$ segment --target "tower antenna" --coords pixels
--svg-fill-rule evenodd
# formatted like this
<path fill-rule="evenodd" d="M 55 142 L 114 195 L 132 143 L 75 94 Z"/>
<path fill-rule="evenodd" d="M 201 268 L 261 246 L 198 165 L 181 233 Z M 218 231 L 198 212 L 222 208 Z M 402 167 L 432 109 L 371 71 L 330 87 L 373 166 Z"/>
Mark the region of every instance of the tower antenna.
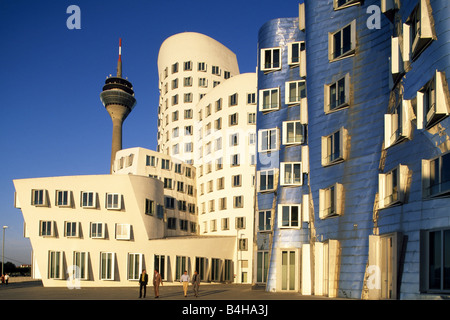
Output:
<path fill-rule="evenodd" d="M 122 44 L 122 40 L 123 39 L 119 38 L 119 54 L 117 68 L 117 77 L 122 77 L 122 67 L 121 52 Z"/>

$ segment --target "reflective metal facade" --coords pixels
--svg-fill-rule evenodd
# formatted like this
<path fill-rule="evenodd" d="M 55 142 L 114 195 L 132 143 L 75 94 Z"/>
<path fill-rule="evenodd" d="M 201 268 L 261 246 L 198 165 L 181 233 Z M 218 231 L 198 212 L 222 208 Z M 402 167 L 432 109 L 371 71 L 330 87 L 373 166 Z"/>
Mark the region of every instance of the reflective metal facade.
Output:
<path fill-rule="evenodd" d="M 281 264 L 274 252 L 279 248 L 297 247 L 301 256 L 297 261 L 304 277 L 308 272 L 311 290 L 304 290 L 304 282 L 300 282 L 298 291 L 327 295 L 327 290 L 320 287 L 323 281 L 332 281 L 325 276 L 322 280 L 318 275 L 323 273 L 321 247 L 335 240 L 339 244 L 334 256 L 328 255 L 326 268 L 337 267 L 337 297 L 372 299 L 431 299 L 450 294 L 450 230 L 450 200 L 447 196 L 446 176 L 450 170 L 446 155 L 450 147 L 449 128 L 450 26 L 450 4 L 443 0 L 379 1 L 348 1 L 348 6 L 337 7 L 342 1 L 304 1 L 304 31 L 294 29 L 299 19 L 280 19 L 269 21 L 260 30 L 258 41 L 259 48 L 283 46 L 290 39 L 305 40 L 306 58 L 308 119 L 306 144 L 309 150 L 309 171 L 300 188 L 278 187 L 274 193 L 257 193 L 258 210 L 270 208 L 275 212 L 279 203 L 302 203 L 304 193 L 308 194 L 312 213 L 308 222 L 302 222 L 300 229 L 280 230 L 274 220 L 272 245 L 269 235 L 258 234 L 257 250 L 267 249 L 271 253 L 266 290 L 278 290 L 276 270 Z M 280 86 L 284 102 L 284 82 L 299 78 L 299 71 L 287 68 L 271 73 L 262 73 L 259 67 L 258 90 Z M 280 126 L 293 115 L 282 105 L 280 110 L 264 114 L 258 113 L 257 130 Z M 432 83 L 435 87 L 432 96 L 442 117 L 435 123 L 428 126 L 432 111 L 425 109 L 427 90 Z M 271 165 L 275 167 L 286 157 L 303 161 L 300 146 L 286 148 L 280 143 L 279 161 L 272 159 Z M 342 137 L 338 145 L 327 146 L 327 139 L 337 131 Z M 331 200 L 325 196 L 326 189 L 342 187 Z M 342 156 L 342 161 L 334 161 L 333 147 Z M 258 172 L 265 166 L 259 152 Z M 440 193 L 430 191 L 430 185 L 440 188 Z M 323 210 L 331 204 L 337 211 Z M 407 29 L 418 25 L 416 32 Z M 430 28 L 430 39 L 424 34 Z"/>

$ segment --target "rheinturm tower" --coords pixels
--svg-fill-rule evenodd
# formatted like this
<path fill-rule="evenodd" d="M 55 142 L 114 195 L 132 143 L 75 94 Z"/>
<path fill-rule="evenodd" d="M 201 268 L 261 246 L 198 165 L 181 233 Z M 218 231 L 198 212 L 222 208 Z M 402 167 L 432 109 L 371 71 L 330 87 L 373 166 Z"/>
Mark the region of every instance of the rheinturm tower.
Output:
<path fill-rule="evenodd" d="M 117 77 L 108 77 L 105 82 L 102 93 L 100 95 L 100 99 L 111 117 L 113 125 L 112 139 L 111 160 L 110 172 L 112 173 L 112 169 L 116 152 L 122 149 L 122 128 L 123 122 L 136 105 L 136 101 L 132 85 L 128 80 L 122 78 L 121 42 L 121 38 L 119 41 L 119 55 L 117 67 Z"/>

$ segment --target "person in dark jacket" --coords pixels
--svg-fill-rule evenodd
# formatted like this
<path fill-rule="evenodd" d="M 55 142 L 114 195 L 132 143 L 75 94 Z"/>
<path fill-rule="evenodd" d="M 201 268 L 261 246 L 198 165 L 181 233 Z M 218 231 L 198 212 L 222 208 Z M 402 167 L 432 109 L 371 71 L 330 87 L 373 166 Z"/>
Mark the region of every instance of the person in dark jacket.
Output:
<path fill-rule="evenodd" d="M 145 299 L 146 293 L 146 287 L 148 283 L 148 274 L 146 274 L 146 270 L 144 269 L 142 272 L 141 276 L 140 274 L 139 282 L 140 286 L 139 297 L 140 299 L 142 296 L 142 291 L 144 292 L 143 296 Z"/>

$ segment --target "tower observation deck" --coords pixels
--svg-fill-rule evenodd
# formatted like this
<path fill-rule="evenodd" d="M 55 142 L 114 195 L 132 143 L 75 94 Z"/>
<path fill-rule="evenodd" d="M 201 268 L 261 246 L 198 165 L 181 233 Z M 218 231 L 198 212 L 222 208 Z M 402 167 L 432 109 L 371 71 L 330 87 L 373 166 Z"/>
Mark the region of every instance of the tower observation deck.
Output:
<path fill-rule="evenodd" d="M 113 123 L 112 142 L 111 157 L 110 172 L 112 173 L 113 162 L 115 158 L 116 152 L 122 149 L 122 128 L 123 122 L 136 105 L 132 83 L 122 77 L 121 45 L 121 40 L 120 38 L 119 49 L 119 57 L 117 67 L 117 77 L 107 77 L 103 90 L 100 95 L 100 99 L 110 116 Z"/>

